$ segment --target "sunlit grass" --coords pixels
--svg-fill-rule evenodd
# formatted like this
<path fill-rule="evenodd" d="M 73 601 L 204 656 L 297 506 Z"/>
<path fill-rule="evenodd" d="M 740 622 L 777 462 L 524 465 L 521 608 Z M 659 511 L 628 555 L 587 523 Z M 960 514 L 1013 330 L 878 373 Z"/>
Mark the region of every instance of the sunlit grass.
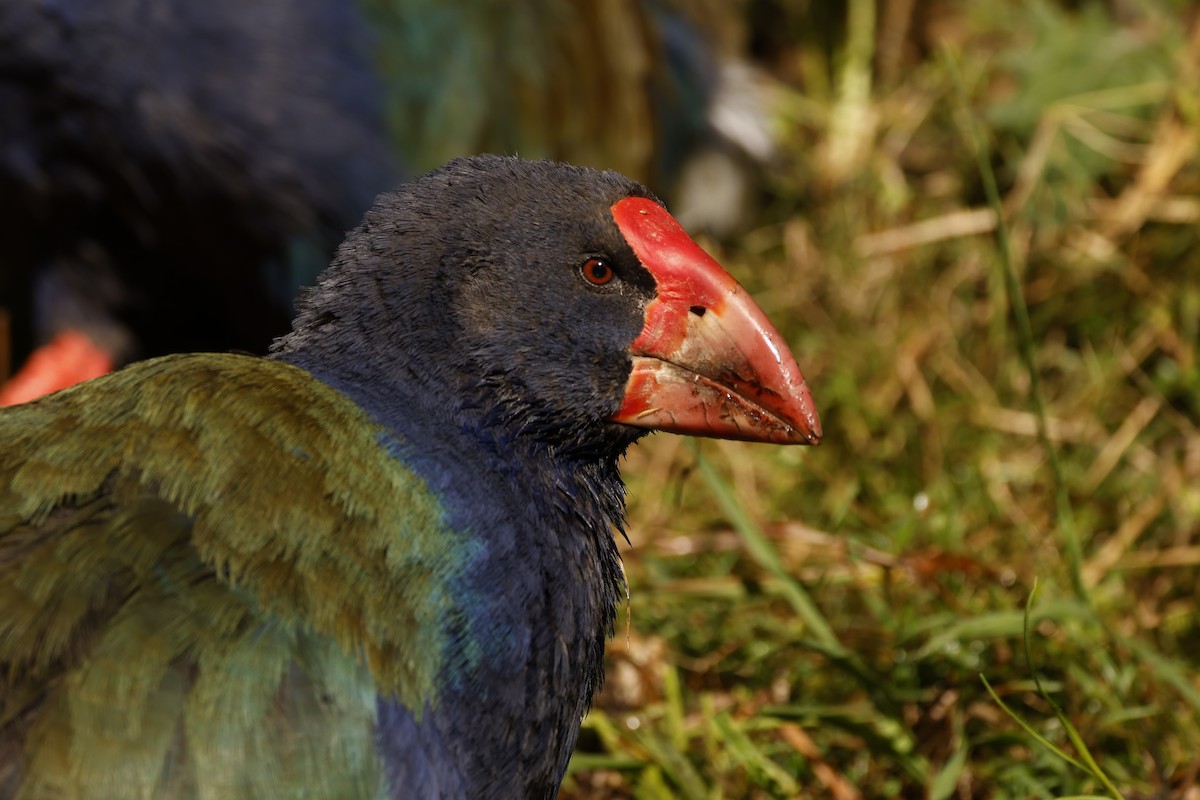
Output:
<path fill-rule="evenodd" d="M 915 55 L 871 88 L 867 145 L 834 175 L 823 155 L 840 93 L 836 57 L 813 79 L 814 52 L 791 61 L 814 82 L 784 115 L 786 159 L 769 179 L 770 196 L 758 226 L 730 242 L 707 244 L 756 296 L 795 348 L 825 422 L 825 444 L 812 450 L 654 437 L 631 452 L 625 472 L 631 483 L 630 617 L 610 646 L 609 683 L 586 723 L 566 797 L 928 797 L 933 798 L 1196 797 L 1200 771 L 1200 370 L 1200 112 L 1200 28 L 1166 2 L 1142 2 L 1133 17 L 1116 20 L 1100 5 L 1070 12 L 1048 3 L 990 0 L 938 21 L 962 80 L 958 91 L 947 58 Z M 1020 320 L 1006 278 L 1028 307 L 1028 351 L 1022 356 Z M 1111 70 L 1078 55 L 1109 48 Z M 996 203 L 988 202 L 987 173 L 996 178 Z"/>

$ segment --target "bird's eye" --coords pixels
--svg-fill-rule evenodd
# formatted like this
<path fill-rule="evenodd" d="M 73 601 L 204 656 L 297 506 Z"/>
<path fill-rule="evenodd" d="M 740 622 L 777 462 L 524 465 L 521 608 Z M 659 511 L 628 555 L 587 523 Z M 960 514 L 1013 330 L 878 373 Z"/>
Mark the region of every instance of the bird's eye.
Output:
<path fill-rule="evenodd" d="M 602 286 L 610 282 L 614 278 L 615 274 L 612 268 L 606 260 L 594 257 L 588 259 L 582 266 L 581 271 L 584 278 L 590 283 L 597 286 Z"/>

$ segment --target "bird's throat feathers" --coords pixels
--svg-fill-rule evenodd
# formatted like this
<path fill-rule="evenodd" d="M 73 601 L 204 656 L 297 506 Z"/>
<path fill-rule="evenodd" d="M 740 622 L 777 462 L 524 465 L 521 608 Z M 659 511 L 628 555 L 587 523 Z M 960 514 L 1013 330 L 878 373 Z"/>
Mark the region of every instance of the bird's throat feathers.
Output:
<path fill-rule="evenodd" d="M 520 775 L 542 775 L 540 786 L 557 786 L 572 752 L 579 725 L 603 679 L 603 654 L 625 586 L 614 535 L 623 530 L 624 492 L 615 457 L 574 463 L 523 440 L 509 441 L 507 454 L 500 453 L 496 439 L 481 440 L 465 431 L 433 442 L 417 431 L 394 446 L 396 456 L 423 477 L 447 511 L 448 527 L 467 533 L 470 546 L 451 589 L 458 611 L 451 623 L 438 702 L 428 721 L 417 721 L 404 709 L 381 706 L 382 751 L 396 753 L 391 763 L 405 765 L 404 753 L 415 746 L 460 748 L 474 754 L 463 778 L 467 787 L 492 787 L 519 774 L 506 766 L 515 758 L 524 763 Z M 524 796 L 531 787 L 514 784 L 494 796 Z M 522 731 L 515 741 L 492 736 L 495 730 Z M 392 776 L 402 784 L 413 777 Z"/>

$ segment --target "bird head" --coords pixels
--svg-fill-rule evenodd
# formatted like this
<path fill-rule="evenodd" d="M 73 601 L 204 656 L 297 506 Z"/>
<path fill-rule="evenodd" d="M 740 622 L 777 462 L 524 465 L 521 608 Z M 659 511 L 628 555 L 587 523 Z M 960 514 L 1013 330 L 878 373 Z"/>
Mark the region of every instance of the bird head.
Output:
<path fill-rule="evenodd" d="M 354 308 L 377 356 L 357 361 L 374 369 L 382 363 L 433 405 L 459 414 L 459 424 L 500 431 L 504 437 L 528 436 L 563 447 L 605 441 L 621 447 L 649 430 L 776 443 L 817 444 L 822 431 L 806 382 L 785 341 L 750 296 L 720 265 L 697 245 L 646 188 L 617 174 L 550 162 L 483 155 L 455 161 L 381 199 L 360 228 L 351 233 L 315 294 L 303 303 L 292 339 L 331 341 L 346 335 L 348 322 L 324 296 L 358 286 Z"/>

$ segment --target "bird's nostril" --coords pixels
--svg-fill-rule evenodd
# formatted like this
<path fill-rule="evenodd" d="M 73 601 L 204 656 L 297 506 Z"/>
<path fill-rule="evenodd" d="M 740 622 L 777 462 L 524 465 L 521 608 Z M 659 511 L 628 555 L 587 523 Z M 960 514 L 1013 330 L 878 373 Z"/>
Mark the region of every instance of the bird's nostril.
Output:
<path fill-rule="evenodd" d="M 690 307 L 689 311 L 698 317 L 703 317 L 706 312 L 706 308 L 702 306 L 696 305 Z"/>

